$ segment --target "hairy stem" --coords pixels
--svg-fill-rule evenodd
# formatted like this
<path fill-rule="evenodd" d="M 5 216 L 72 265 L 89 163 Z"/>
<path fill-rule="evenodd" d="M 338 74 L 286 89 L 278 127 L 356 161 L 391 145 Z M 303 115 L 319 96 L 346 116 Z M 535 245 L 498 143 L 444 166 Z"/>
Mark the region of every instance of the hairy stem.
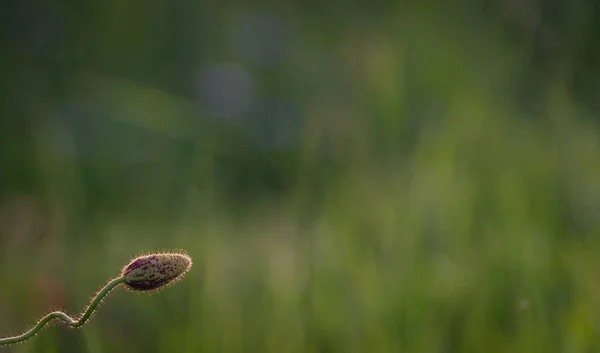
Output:
<path fill-rule="evenodd" d="M 35 326 L 21 335 L 4 338 L 0 338 L 0 346 L 22 342 L 31 338 L 45 326 L 55 319 L 59 319 L 74 328 L 82 326 L 89 318 L 105 296 L 114 288 L 125 281 L 125 277 L 119 277 L 112 280 L 108 283 L 98 292 L 85 311 L 78 319 L 73 319 L 63 312 L 59 311 L 49 313 L 38 321 Z"/>

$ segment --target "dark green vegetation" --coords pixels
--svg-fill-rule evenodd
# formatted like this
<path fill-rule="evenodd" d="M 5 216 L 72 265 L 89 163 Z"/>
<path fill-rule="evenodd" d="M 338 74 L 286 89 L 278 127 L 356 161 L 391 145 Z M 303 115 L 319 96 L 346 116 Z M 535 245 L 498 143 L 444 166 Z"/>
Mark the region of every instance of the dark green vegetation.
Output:
<path fill-rule="evenodd" d="M 186 280 L 154 297 L 115 293 L 85 329 L 51 328 L 31 342 L 11 348 L 14 352 L 416 352 L 600 352 L 600 237 L 599 23 L 600 7 L 592 1 L 477 1 L 404 3 L 366 2 L 276 2 L 253 6 L 213 1 L 11 0 L 1 5 L 0 112 L 0 335 L 16 334 L 53 308 L 76 313 L 124 260 L 143 251 L 185 248 L 195 263 Z"/>

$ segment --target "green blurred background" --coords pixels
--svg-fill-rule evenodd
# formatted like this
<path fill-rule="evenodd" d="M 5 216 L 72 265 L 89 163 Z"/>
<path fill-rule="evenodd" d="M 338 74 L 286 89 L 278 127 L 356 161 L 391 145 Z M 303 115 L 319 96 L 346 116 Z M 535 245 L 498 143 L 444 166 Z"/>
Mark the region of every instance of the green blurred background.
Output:
<path fill-rule="evenodd" d="M 0 337 L 22 332 L 49 310 L 62 308 L 73 315 L 83 310 L 92 295 L 133 256 L 154 250 L 185 249 L 195 261 L 186 279 L 154 296 L 115 291 L 87 326 L 78 331 L 55 325 L 25 344 L 3 349 L 8 352 L 323 352 L 438 352 L 600 352 L 600 129 L 600 6 L 595 1 L 521 0 L 396 1 L 258 2 L 171 0 L 5 0 L 0 11 Z"/>

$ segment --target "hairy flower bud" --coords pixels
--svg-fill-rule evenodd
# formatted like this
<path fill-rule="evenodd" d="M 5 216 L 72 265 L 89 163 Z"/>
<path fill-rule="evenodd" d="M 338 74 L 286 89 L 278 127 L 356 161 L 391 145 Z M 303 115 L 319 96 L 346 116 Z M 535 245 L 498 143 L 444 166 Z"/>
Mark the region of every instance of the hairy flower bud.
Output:
<path fill-rule="evenodd" d="M 160 253 L 158 254 L 152 254 L 138 257 L 134 259 L 126 266 L 122 269 L 122 276 L 125 280 L 124 284 L 131 289 L 139 291 L 148 291 L 160 288 L 183 276 L 191 267 L 192 263 L 191 258 L 185 254 L 173 253 Z"/>

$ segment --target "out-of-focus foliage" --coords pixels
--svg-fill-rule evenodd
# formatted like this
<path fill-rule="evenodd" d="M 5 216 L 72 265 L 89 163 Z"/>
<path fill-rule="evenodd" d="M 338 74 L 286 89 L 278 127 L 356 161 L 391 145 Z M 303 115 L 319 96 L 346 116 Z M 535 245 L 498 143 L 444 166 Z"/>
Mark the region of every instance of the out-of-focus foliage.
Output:
<path fill-rule="evenodd" d="M 184 248 L 196 263 L 186 280 L 154 297 L 116 291 L 84 329 L 51 328 L 32 341 L 6 350 L 14 352 L 522 352 L 595 352 L 600 350 L 600 260 L 600 139 L 597 116 L 599 107 L 600 9 L 593 1 L 500 0 L 444 2 L 323 2 L 221 3 L 216 1 L 10 0 L 0 4 L 0 236 L 0 336 L 18 333 L 50 309 L 83 310 L 90 296 L 135 255 L 143 251 Z"/>

